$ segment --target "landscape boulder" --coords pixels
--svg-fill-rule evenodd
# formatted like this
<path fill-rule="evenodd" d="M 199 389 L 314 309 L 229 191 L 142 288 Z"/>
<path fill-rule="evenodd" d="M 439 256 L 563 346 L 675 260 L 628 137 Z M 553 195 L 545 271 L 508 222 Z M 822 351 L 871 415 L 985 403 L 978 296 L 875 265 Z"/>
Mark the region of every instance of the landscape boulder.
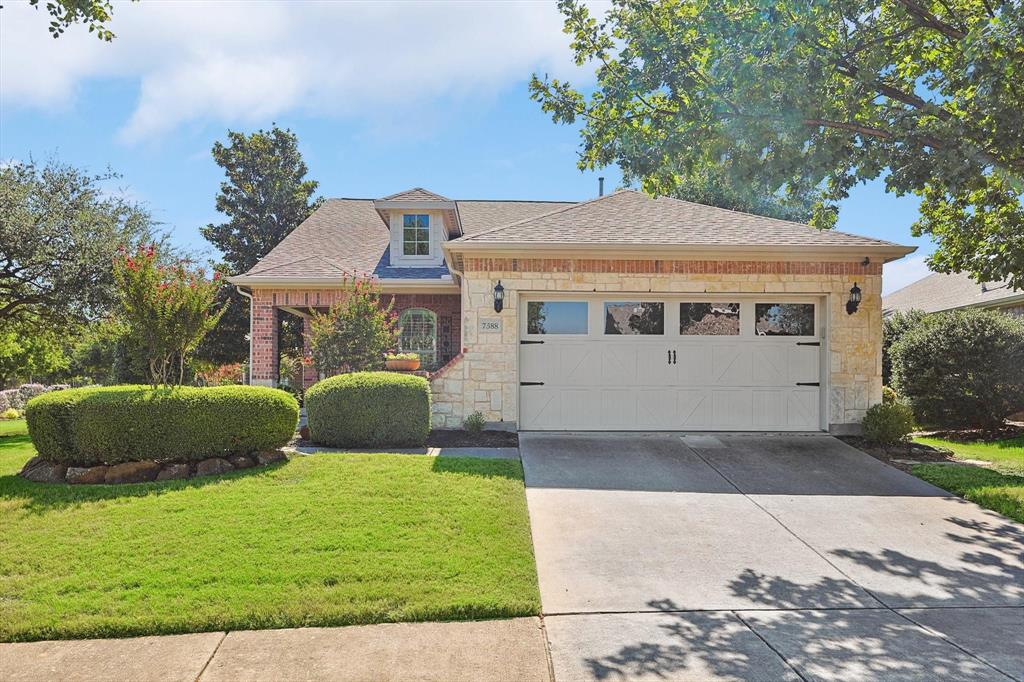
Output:
<path fill-rule="evenodd" d="M 161 468 L 160 464 L 154 461 L 148 460 L 146 461 L 130 462 L 109 466 L 105 476 L 105 483 L 111 484 L 136 483 L 154 481 Z"/>
<path fill-rule="evenodd" d="M 263 466 L 287 460 L 285 453 L 279 450 L 275 450 L 271 451 L 267 451 L 256 453 L 256 460 L 258 465 Z"/>
<path fill-rule="evenodd" d="M 235 469 L 247 469 L 255 466 L 255 462 L 252 458 L 245 455 L 235 455 L 228 458 L 228 460 Z"/>
<path fill-rule="evenodd" d="M 21 476 L 26 479 L 34 482 L 47 483 L 64 483 L 68 466 L 49 462 L 38 457 L 34 457 L 26 463 L 21 472 Z"/>
<path fill-rule="evenodd" d="M 210 458 L 201 461 L 197 464 L 195 476 L 205 476 L 216 475 L 226 473 L 234 470 L 234 467 L 226 460 L 222 458 Z"/>
<path fill-rule="evenodd" d="M 190 465 L 187 463 L 170 463 L 165 465 L 156 477 L 157 481 L 173 480 L 186 479 L 190 477 L 191 473 Z"/>
<path fill-rule="evenodd" d="M 66 482 L 70 484 L 103 484 L 109 467 L 102 465 L 89 467 L 68 467 L 66 474 Z"/>

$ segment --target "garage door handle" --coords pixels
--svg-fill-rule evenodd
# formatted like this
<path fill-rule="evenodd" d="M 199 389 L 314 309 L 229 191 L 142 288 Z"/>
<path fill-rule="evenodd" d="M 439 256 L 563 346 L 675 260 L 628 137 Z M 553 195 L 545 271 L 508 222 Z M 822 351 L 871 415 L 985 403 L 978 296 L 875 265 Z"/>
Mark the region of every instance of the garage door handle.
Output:
<path fill-rule="evenodd" d="M 521 381 L 519 386 L 543 386 L 545 382 L 541 382 Z"/>
<path fill-rule="evenodd" d="M 816 341 L 814 342 L 797 342 L 796 345 L 801 346 L 820 346 L 820 342 Z"/>
<path fill-rule="evenodd" d="M 542 344 L 545 342 L 542 340 L 520 340 L 520 344 L 522 345 L 537 344 Z"/>
<path fill-rule="evenodd" d="M 796 382 L 797 387 L 798 386 L 820 386 L 820 382 Z"/>

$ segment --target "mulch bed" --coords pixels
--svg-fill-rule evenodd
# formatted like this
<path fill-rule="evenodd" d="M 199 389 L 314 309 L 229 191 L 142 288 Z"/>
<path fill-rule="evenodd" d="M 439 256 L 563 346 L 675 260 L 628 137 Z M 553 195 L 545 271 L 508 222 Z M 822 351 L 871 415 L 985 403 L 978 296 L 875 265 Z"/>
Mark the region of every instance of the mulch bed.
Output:
<path fill-rule="evenodd" d="M 887 464 L 906 472 L 910 472 L 915 463 L 958 463 L 951 453 L 917 443 L 903 444 L 891 447 L 885 447 L 867 442 L 864 438 L 857 436 L 837 436 L 840 440 Z"/>
<path fill-rule="evenodd" d="M 514 432 L 488 430 L 477 432 L 472 432 L 461 430 L 436 429 L 431 431 L 427 441 L 428 447 L 519 447 L 518 434 Z"/>
<path fill-rule="evenodd" d="M 463 430 L 435 429 L 431 431 L 427 439 L 426 446 L 442 448 L 447 447 L 485 447 L 489 448 L 506 447 L 518 447 L 518 436 L 516 432 L 492 431 L 471 432 Z M 303 430 L 298 438 L 290 444 L 295 447 L 315 447 L 319 445 L 301 436 L 306 434 Z"/>

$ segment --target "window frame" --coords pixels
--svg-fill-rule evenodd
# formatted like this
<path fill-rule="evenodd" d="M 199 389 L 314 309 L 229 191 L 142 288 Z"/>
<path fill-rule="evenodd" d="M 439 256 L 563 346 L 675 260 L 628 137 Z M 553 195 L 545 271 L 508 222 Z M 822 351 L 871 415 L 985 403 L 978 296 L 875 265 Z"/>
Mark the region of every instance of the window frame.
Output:
<path fill-rule="evenodd" d="M 584 299 L 574 298 L 570 299 L 552 298 L 531 298 L 524 301 L 523 330 L 524 337 L 539 338 L 549 338 L 553 337 L 558 338 L 584 338 L 590 335 L 591 322 L 590 318 L 592 301 Z M 534 303 L 544 304 L 553 303 L 582 303 L 585 307 L 586 312 L 585 321 L 586 319 L 584 332 L 562 333 L 551 333 L 553 332 L 542 333 L 530 332 L 529 327 L 529 306 Z"/>
<path fill-rule="evenodd" d="M 430 214 L 428 213 L 402 213 L 401 252 L 403 258 L 416 258 L 425 259 L 433 257 L 433 243 Z M 427 253 L 407 253 L 406 250 L 408 244 L 418 245 L 424 243 L 427 245 Z M 413 217 L 418 224 L 421 218 L 426 220 L 426 226 L 418 225 L 406 226 L 406 220 Z M 407 240 L 406 230 L 413 230 L 415 238 L 411 241 Z M 419 231 L 426 230 L 426 240 L 420 239 Z M 414 246 L 414 251 L 418 250 Z"/>
<path fill-rule="evenodd" d="M 674 336 L 669 331 L 669 309 L 671 305 L 667 299 L 660 297 L 648 297 L 648 300 L 642 300 L 642 297 L 633 297 L 626 299 L 618 300 L 605 298 L 601 302 L 601 314 L 602 324 L 600 328 L 600 336 L 604 338 L 647 338 L 664 339 Z M 630 305 L 659 305 L 661 309 L 661 333 L 644 334 L 636 333 L 622 333 L 616 334 L 608 332 L 607 322 L 608 310 L 609 305 Z"/>
<path fill-rule="evenodd" d="M 400 352 L 409 352 L 419 354 L 424 368 L 435 367 L 438 359 L 438 326 L 437 313 L 427 308 L 417 307 L 404 309 L 400 314 L 398 322 L 399 330 L 398 339 Z M 405 348 L 403 337 L 405 332 L 406 318 L 411 314 L 422 314 L 427 313 L 432 323 L 432 344 L 433 348 L 428 353 L 432 356 L 429 362 L 425 361 L 424 354 L 428 352 L 420 349 Z"/>
<path fill-rule="evenodd" d="M 792 300 L 785 297 L 772 298 L 768 297 L 762 297 L 753 301 L 751 307 L 751 333 L 755 339 L 819 339 L 819 332 L 820 318 L 822 305 L 816 301 L 804 300 Z M 791 335 L 781 334 L 776 335 L 758 334 L 757 329 L 757 305 L 811 305 L 813 310 L 812 321 L 812 329 L 810 334 Z"/>
<path fill-rule="evenodd" d="M 678 313 L 678 319 L 674 329 L 676 337 L 683 339 L 693 338 L 712 337 L 725 339 L 742 338 L 744 325 L 744 311 L 748 305 L 743 299 L 725 300 L 704 300 L 678 299 L 673 301 Z M 683 333 L 683 306 L 698 305 L 737 305 L 736 316 L 736 334 L 711 334 Z"/>

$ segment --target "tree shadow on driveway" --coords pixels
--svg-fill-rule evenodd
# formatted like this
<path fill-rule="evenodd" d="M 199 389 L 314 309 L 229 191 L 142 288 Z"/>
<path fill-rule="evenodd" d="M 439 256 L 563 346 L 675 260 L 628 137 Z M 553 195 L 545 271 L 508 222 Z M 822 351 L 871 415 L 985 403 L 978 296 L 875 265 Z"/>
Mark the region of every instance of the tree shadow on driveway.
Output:
<path fill-rule="evenodd" d="M 634 680 L 738 679 L 753 680 L 797 679 L 795 672 L 806 679 L 949 680 L 1024 680 L 1024 574 L 1018 557 L 1024 546 L 1024 529 L 1016 525 L 979 522 L 952 517 L 945 519 L 961 529 L 952 539 L 965 545 L 956 568 L 889 549 L 874 552 L 839 550 L 832 553 L 866 571 L 921 582 L 947 595 L 923 608 L 791 609 L 789 604 L 809 601 L 823 591 L 835 593 L 860 589 L 850 582 L 825 579 L 811 585 L 793 583 L 785 577 L 742 570 L 729 584 L 730 591 L 758 605 L 744 610 L 706 612 L 682 610 L 673 599 L 651 599 L 646 613 L 594 614 L 548 617 L 556 679 Z M 872 592 L 884 605 L 906 605 L 906 593 Z"/>

